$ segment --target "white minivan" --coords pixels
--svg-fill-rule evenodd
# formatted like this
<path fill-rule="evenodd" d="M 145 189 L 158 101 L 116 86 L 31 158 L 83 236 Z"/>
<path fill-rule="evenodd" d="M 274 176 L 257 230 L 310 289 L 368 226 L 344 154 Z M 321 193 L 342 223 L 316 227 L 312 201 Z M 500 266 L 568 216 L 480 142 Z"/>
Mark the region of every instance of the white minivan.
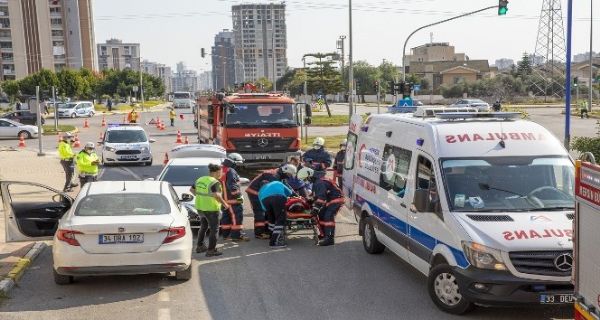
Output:
<path fill-rule="evenodd" d="M 361 116 L 353 117 L 349 130 L 343 184 L 348 207 L 352 209 L 359 220 L 359 230 L 365 250 L 372 254 L 382 253 L 386 247 L 428 277 L 427 285 L 430 296 L 437 307 L 446 312 L 460 315 L 476 305 L 560 304 L 573 303 L 573 287 L 570 281 L 573 260 L 571 239 L 574 204 L 574 165 L 567 151 L 551 133 L 538 124 L 521 119 L 516 113 L 447 112 L 443 109 L 419 107 L 414 114 L 392 114 L 372 115 L 363 125 Z"/>

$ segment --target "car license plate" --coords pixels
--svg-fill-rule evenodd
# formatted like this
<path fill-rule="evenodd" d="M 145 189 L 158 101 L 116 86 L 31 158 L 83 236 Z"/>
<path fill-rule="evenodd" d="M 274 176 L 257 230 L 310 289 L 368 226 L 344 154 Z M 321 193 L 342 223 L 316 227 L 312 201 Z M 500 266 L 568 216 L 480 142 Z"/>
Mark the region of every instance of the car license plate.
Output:
<path fill-rule="evenodd" d="M 133 160 L 137 159 L 137 156 L 133 155 L 125 155 L 120 157 L 122 161 L 123 160 Z"/>
<path fill-rule="evenodd" d="M 540 297 L 540 303 L 543 304 L 567 304 L 574 303 L 575 299 L 573 294 L 541 294 Z"/>
<path fill-rule="evenodd" d="M 131 243 L 144 243 L 144 233 L 131 233 L 129 234 L 99 234 L 99 244 L 110 244 Z"/>

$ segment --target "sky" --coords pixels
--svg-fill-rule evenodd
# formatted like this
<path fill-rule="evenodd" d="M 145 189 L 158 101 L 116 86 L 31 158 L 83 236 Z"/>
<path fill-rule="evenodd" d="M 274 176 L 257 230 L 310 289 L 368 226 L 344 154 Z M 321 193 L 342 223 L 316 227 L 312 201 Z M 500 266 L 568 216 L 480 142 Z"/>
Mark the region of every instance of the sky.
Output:
<path fill-rule="evenodd" d="M 210 57 L 200 58 L 201 47 L 209 53 L 216 33 L 224 29 L 232 29 L 231 6 L 242 3 L 270 3 L 263 0 L 248 1 L 228 0 L 94 0 L 95 37 L 97 44 L 114 37 L 127 42 L 140 42 L 142 58 L 175 67 L 176 62 L 183 61 L 189 68 L 199 71 L 210 70 Z M 418 27 L 465 12 L 498 4 L 498 0 L 353 0 L 353 61 L 365 60 L 376 66 L 385 59 L 399 65 L 402 59 L 402 46 L 407 36 Z M 524 52 L 534 53 L 535 49 L 539 17 L 543 0 L 510 0 L 508 15 L 499 17 L 495 9 L 470 17 L 464 18 L 417 32 L 409 41 L 407 49 L 429 42 L 433 32 L 433 42 L 448 42 L 455 46 L 456 52 L 465 53 L 472 59 L 488 59 L 492 65 L 496 59 L 505 58 L 519 60 Z M 290 67 L 302 66 L 301 57 L 306 53 L 335 51 L 337 38 L 342 35 L 348 35 L 348 0 L 288 0 L 286 10 L 288 61 Z M 589 52 L 590 0 L 575 0 L 573 6 L 573 54 Z M 594 51 L 600 51 L 600 2 L 594 6 Z M 562 0 L 564 23 L 566 29 L 566 0 Z"/>

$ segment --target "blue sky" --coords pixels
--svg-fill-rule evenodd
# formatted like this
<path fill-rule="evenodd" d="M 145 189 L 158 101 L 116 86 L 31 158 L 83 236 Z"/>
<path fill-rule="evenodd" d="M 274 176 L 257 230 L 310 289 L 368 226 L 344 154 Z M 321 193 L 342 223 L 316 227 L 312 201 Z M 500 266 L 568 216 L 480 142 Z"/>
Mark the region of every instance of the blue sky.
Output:
<path fill-rule="evenodd" d="M 210 58 L 200 58 L 200 48 L 205 47 L 208 51 L 214 40 L 214 35 L 222 29 L 232 29 L 231 5 L 250 1 L 219 0 L 94 0 L 94 9 L 96 42 L 103 42 L 110 37 L 119 38 L 128 42 L 140 42 L 143 58 L 174 66 L 179 61 L 196 70 L 210 70 Z M 410 32 L 420 26 L 464 12 L 496 4 L 498 0 L 353 0 L 354 60 L 366 60 L 373 64 L 378 64 L 384 59 L 399 64 L 401 60 L 403 42 Z M 539 15 L 543 0 L 510 0 L 508 16 L 498 17 L 495 10 L 434 27 L 417 33 L 407 45 L 411 47 L 428 42 L 432 31 L 434 41 L 449 42 L 456 47 L 457 52 L 464 52 L 472 59 L 488 59 L 492 64 L 495 59 L 505 57 L 518 59 L 524 51 L 534 52 Z M 291 67 L 301 66 L 301 55 L 310 52 L 329 52 L 335 50 L 336 39 L 341 35 L 348 35 L 348 0 L 288 0 L 286 14 L 288 33 L 288 60 Z M 573 53 L 589 51 L 589 28 L 590 0 L 576 0 L 574 4 L 574 30 Z M 594 10 L 595 51 L 600 51 L 600 3 L 596 3 Z M 563 0 L 563 15 L 566 15 L 566 0 Z M 268 1 L 258 0 L 251 2 L 268 3 Z"/>

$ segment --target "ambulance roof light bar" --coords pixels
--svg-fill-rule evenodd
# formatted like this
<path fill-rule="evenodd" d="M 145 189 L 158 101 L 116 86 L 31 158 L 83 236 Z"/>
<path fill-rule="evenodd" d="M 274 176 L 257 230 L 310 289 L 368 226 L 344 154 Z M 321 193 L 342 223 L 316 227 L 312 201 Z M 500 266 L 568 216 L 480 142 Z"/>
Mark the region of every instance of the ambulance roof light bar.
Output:
<path fill-rule="evenodd" d="M 437 114 L 444 113 L 457 113 L 459 112 L 474 113 L 478 111 L 476 108 L 465 107 L 461 108 L 449 107 L 429 107 L 421 106 L 417 107 L 413 114 L 414 117 L 431 118 L 435 117 Z"/>
<path fill-rule="evenodd" d="M 517 119 L 521 117 L 521 113 L 517 112 L 477 112 L 473 113 L 469 112 L 452 112 L 448 113 L 440 113 L 435 116 L 440 119 L 449 120 L 472 119 L 489 119 L 508 120 L 512 120 Z"/>

